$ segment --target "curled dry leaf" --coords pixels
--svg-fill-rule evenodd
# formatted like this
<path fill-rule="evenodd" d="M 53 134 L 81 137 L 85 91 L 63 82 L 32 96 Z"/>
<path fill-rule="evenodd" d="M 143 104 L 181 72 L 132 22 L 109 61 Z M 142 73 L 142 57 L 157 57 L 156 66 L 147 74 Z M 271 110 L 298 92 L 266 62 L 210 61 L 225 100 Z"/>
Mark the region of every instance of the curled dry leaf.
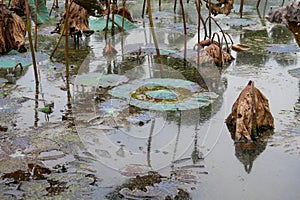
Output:
<path fill-rule="evenodd" d="M 247 45 L 243 44 L 235 44 L 237 45 L 232 45 L 231 49 L 232 47 L 232 51 L 233 50 L 237 52 L 247 51 L 251 49 L 251 47 Z"/>
<path fill-rule="evenodd" d="M 0 22 L 1 20 L 0 30 L 0 52 L 1 54 L 6 53 L 13 49 L 14 49 L 20 52 L 26 52 L 27 50 L 25 44 L 26 27 L 21 17 L 20 17 L 12 12 L 5 6 L 3 6 L 3 11 L 2 8 L 2 4 L 0 4 L 1 9 L 0 10 L 0 14 L 1 16 L 3 12 L 3 17 L 4 21 L 3 22 L 1 17 Z M 2 26 L 6 28 L 2 30 Z"/>
<path fill-rule="evenodd" d="M 89 29 L 89 20 L 88 22 L 89 15 L 87 10 L 83 7 L 75 3 L 71 3 L 69 13 L 69 33 L 72 35 L 78 34 L 81 35 L 81 31 L 86 35 L 84 36 L 89 36 L 94 33 L 94 31 Z M 65 12 L 62 17 L 58 23 L 57 24 L 57 28 L 56 26 L 55 30 L 51 31 L 51 33 L 60 33 L 62 25 L 64 24 L 65 16 Z"/>
<path fill-rule="evenodd" d="M 197 48 L 204 48 L 204 51 L 208 54 L 211 59 L 204 59 L 208 62 L 210 62 L 212 58 L 214 62 L 214 63 L 219 66 L 223 66 L 225 64 L 234 60 L 234 57 L 229 53 L 223 50 L 219 43 L 211 39 L 207 39 L 202 41 L 195 45 L 194 50 L 197 46 Z M 197 62 L 198 62 L 199 59 L 201 64 L 201 58 L 207 58 L 207 56 L 204 56 L 203 52 L 199 50 L 199 54 L 201 55 L 191 58 L 192 61 Z"/>
<path fill-rule="evenodd" d="M 243 89 L 238 98 L 233 105 L 231 114 L 226 118 L 226 123 L 233 136 L 236 140 L 240 140 L 245 139 L 251 141 L 253 136 L 254 137 L 258 136 L 258 132 L 268 129 L 274 129 L 274 119 L 269 108 L 268 99 L 262 94 L 260 90 L 254 87 L 254 81 L 249 81 L 248 85 Z"/>
<path fill-rule="evenodd" d="M 218 0 L 218 3 L 211 3 L 209 7 L 209 4 L 207 4 L 208 9 L 209 8 L 213 15 L 222 14 L 226 14 L 226 15 L 230 14 L 230 13 L 233 8 L 233 6 L 234 0 Z"/>

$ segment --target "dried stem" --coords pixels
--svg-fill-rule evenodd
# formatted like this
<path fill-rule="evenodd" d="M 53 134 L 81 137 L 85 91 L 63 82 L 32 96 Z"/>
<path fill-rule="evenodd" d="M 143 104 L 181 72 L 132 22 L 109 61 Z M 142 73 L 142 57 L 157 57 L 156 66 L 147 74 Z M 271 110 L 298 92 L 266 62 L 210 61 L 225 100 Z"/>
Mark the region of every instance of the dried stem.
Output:
<path fill-rule="evenodd" d="M 180 0 L 180 4 L 182 13 L 183 20 L 184 32 L 185 36 L 187 33 L 186 24 L 185 15 L 184 8 L 182 0 Z"/>
<path fill-rule="evenodd" d="M 122 17 L 122 33 L 124 33 L 124 22 L 125 12 L 126 0 L 122 0 L 122 5 L 124 9 L 123 8 Z"/>
<path fill-rule="evenodd" d="M 36 84 L 38 84 L 39 83 L 38 72 L 35 56 L 35 54 L 32 40 L 31 29 L 31 22 L 29 8 L 28 4 L 28 0 L 25 0 L 25 6 L 26 18 L 27 26 L 26 26 L 27 28 L 28 36 L 30 47 L 32 58 L 33 65 L 34 69 L 34 73 Z"/>
<path fill-rule="evenodd" d="M 147 0 L 147 5 L 148 13 L 149 21 L 150 25 L 153 38 L 154 43 L 156 50 L 158 62 L 160 64 L 162 64 L 162 62 L 159 49 L 158 44 L 156 37 L 156 34 L 155 33 L 153 21 L 151 7 L 151 0 Z M 160 70 L 162 71 L 162 67 Z"/>
<path fill-rule="evenodd" d="M 66 80 L 68 86 L 69 83 L 69 37 L 68 39 L 69 33 L 69 25 L 68 21 L 69 17 L 69 4 L 68 0 L 65 0 L 65 8 L 66 12 L 65 17 L 65 31 L 66 29 L 65 34 L 65 57 L 66 73 Z"/>

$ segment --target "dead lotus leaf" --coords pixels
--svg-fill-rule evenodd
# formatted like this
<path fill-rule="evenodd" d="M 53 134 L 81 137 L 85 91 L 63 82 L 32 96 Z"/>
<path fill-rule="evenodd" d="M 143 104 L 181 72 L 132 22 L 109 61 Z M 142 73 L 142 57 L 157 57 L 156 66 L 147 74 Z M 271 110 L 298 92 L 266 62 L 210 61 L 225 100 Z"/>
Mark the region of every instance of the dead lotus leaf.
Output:
<path fill-rule="evenodd" d="M 204 49 L 207 53 L 213 60 L 216 65 L 218 66 L 222 66 L 227 63 L 232 61 L 234 58 L 231 54 L 223 50 L 219 43 L 211 39 L 207 39 L 202 41 L 195 45 L 195 47 L 200 48 L 204 48 Z M 194 58 L 191 60 L 197 62 L 198 58 L 199 57 L 203 57 L 203 55 L 199 55 Z M 201 51 L 199 52 L 202 54 L 203 54 Z M 208 61 L 210 61 L 209 59 Z"/>
<path fill-rule="evenodd" d="M 225 14 L 226 15 L 230 14 L 230 13 L 233 8 L 233 6 L 234 0 L 218 0 L 218 3 L 212 3 L 211 2 L 210 7 L 208 3 L 207 6 L 210 10 L 213 15 L 221 14 Z"/>
<path fill-rule="evenodd" d="M 243 89 L 238 98 L 233 105 L 231 114 L 226 118 L 226 123 L 230 131 L 234 136 L 232 137 L 237 140 L 241 140 L 245 139 L 251 141 L 253 137 L 258 136 L 258 132 L 261 132 L 266 129 L 274 129 L 274 119 L 270 111 L 268 100 L 261 92 L 261 91 L 254 86 L 254 81 L 249 81 L 248 85 Z"/>
<path fill-rule="evenodd" d="M 1 23 L 0 24 L 0 52 L 1 54 L 6 53 L 13 49 L 14 49 L 20 52 L 26 52 L 25 37 L 26 33 L 26 29 L 25 24 L 22 19 L 22 18 L 12 12 L 4 5 L 0 4 L 1 9 L 0 10 L 0 15 L 4 14 L 3 15 L 3 22 L 0 18 Z"/>
<path fill-rule="evenodd" d="M 251 49 L 251 47 L 247 45 L 243 44 L 235 44 L 237 45 L 232 45 L 231 49 L 232 47 L 232 51 L 233 50 L 237 52 L 247 51 Z"/>
<path fill-rule="evenodd" d="M 86 35 L 84 36 L 89 36 L 94 33 L 94 31 L 89 29 L 89 20 L 88 22 L 89 15 L 87 10 L 83 7 L 73 2 L 72 4 L 71 2 L 69 13 L 69 30 L 71 35 L 79 34 L 80 35 L 81 31 Z M 66 14 L 64 13 L 62 16 L 62 17 L 58 23 L 57 22 L 57 27 L 50 33 L 60 33 L 62 25 L 64 24 L 64 22 Z"/>

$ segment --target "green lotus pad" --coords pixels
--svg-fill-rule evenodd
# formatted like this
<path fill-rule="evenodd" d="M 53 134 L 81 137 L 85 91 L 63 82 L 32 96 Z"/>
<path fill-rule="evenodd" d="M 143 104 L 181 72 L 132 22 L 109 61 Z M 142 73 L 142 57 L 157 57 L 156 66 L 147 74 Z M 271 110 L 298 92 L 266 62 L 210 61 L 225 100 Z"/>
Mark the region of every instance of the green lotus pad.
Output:
<path fill-rule="evenodd" d="M 207 106 L 211 104 L 218 96 L 218 95 L 212 92 L 201 92 L 202 88 L 196 83 L 187 80 L 164 78 L 165 79 L 154 78 L 152 79 L 137 80 L 125 85 L 118 86 L 110 90 L 109 94 L 115 97 L 126 99 L 129 101 L 129 104 L 140 108 L 152 110 L 169 110 L 173 111 L 178 110 L 187 110 L 194 109 Z"/>
<path fill-rule="evenodd" d="M 32 17 L 34 19 L 35 16 L 37 20 L 37 24 L 41 24 L 50 19 L 49 14 L 49 13 L 45 4 L 45 1 L 43 0 L 29 0 L 29 5 Z"/>
<path fill-rule="evenodd" d="M 31 65 L 32 63 L 31 53 L 29 52 L 23 53 L 19 53 L 13 50 L 6 55 L 0 56 L 0 68 L 5 69 L 9 69 L 13 68 L 19 63 L 21 63 L 23 67 L 27 67 Z M 35 54 L 37 62 L 48 59 L 47 58 L 47 56 L 43 54 L 36 52 Z"/>
<path fill-rule="evenodd" d="M 89 28 L 92 30 L 99 31 L 103 31 L 106 27 L 106 18 L 101 17 L 97 18 L 93 17 L 90 17 L 89 20 Z M 131 22 L 125 18 L 124 21 L 124 29 L 125 31 L 137 28 L 139 27 L 135 24 Z M 121 28 L 122 26 L 122 16 L 118 15 L 114 15 L 114 22 L 117 27 Z M 108 29 L 111 29 L 112 27 L 112 20 L 110 19 L 108 23 Z"/>

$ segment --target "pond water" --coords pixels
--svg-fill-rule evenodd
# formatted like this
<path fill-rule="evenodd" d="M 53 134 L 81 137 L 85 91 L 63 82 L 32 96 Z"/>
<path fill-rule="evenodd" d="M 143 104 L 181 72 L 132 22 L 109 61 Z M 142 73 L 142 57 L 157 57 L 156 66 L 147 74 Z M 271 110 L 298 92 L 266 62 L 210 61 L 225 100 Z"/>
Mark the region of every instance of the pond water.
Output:
<path fill-rule="evenodd" d="M 235 5 L 234 12 L 227 16 L 219 15 L 215 17 L 223 29 L 230 34 L 234 43 L 246 44 L 252 48 L 248 51 L 240 52 L 230 51 L 235 60 L 221 67 L 209 62 L 198 66 L 192 59 L 199 53 L 193 49 L 197 41 L 197 13 L 193 2 L 185 5 L 188 33 L 184 38 L 179 3 L 175 15 L 173 11 L 173 1 L 164 1 L 160 9 L 157 1 L 153 1 L 153 14 L 160 55 L 156 51 L 148 18 L 141 19 L 142 1 L 126 1 L 139 28 L 131 30 L 124 35 L 118 34 L 105 40 L 105 34 L 101 31 L 80 41 L 79 48 L 70 40 L 70 59 L 71 81 L 70 88 L 66 87 L 64 60 L 65 49 L 63 40 L 52 61 L 46 59 L 38 63 L 41 82 L 37 90 L 35 86 L 32 66 L 27 68 L 15 78 L 15 82 L 1 87 L 1 110 L 1 127 L 7 127 L 7 131 L 1 131 L 0 190 L 1 199 L 43 198 L 82 199 L 162 199 L 177 195 L 182 191 L 181 199 L 298 199 L 300 195 L 299 187 L 300 149 L 300 122 L 299 110 L 295 109 L 300 102 L 300 87 L 299 72 L 300 52 L 292 33 L 284 26 L 269 23 L 262 18 L 271 8 L 281 6 L 282 1 L 262 2 L 257 13 L 255 6 L 256 2 L 246 1 L 244 9 L 244 19 L 239 19 L 239 5 Z M 255 84 L 268 99 L 275 123 L 274 132 L 265 134 L 259 142 L 243 144 L 234 142 L 224 121 L 230 113 L 233 104 L 249 80 L 253 80 Z M 46 27 L 42 28 L 39 37 L 38 50 L 49 56 L 58 36 L 43 34 L 56 21 L 54 17 Z M 108 45 L 112 45 L 118 52 L 114 55 L 104 57 L 102 50 Z M 47 114 L 37 111 L 53 103 L 51 113 Z M 202 6 L 203 16 L 207 16 L 207 10 Z M 59 9 L 55 15 L 63 9 L 63 1 Z M 129 190 L 132 188 L 143 188 L 138 191 Z M 213 32 L 218 30 L 216 26 L 212 26 Z M 201 27 L 201 38 L 205 32 Z M 162 61 L 161 65 L 157 60 L 158 56 Z M 146 185 L 148 190 L 141 192 Z"/>

